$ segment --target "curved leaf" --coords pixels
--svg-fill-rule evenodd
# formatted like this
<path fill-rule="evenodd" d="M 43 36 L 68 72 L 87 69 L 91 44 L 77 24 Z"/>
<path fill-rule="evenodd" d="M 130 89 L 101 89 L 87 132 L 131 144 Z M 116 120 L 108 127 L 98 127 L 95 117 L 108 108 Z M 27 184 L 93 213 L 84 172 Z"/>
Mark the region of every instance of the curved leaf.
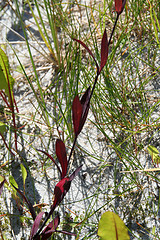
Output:
<path fill-rule="evenodd" d="M 87 47 L 85 43 L 84 43 L 80 40 L 73 38 L 74 41 L 76 41 L 82 45 L 88 52 L 93 59 L 96 65 L 97 69 L 98 73 L 99 71 L 99 67 L 97 62 L 91 50 Z"/>
<path fill-rule="evenodd" d="M 106 211 L 102 216 L 99 222 L 98 231 L 98 236 L 100 236 L 100 239 L 103 240 L 129 240 L 130 238 L 128 234 L 128 231 L 124 223 L 117 214 L 113 213 L 114 212 Z"/>
<path fill-rule="evenodd" d="M 34 223 L 31 230 L 30 238 L 29 239 L 31 240 L 36 233 L 39 227 L 41 220 L 43 216 L 44 212 L 40 212 L 35 219 Z"/>
<path fill-rule="evenodd" d="M 38 149 L 37 150 L 43 153 L 53 161 L 53 162 L 56 166 L 61 175 L 62 175 L 62 173 L 58 165 L 54 160 L 52 156 L 45 151 Z"/>

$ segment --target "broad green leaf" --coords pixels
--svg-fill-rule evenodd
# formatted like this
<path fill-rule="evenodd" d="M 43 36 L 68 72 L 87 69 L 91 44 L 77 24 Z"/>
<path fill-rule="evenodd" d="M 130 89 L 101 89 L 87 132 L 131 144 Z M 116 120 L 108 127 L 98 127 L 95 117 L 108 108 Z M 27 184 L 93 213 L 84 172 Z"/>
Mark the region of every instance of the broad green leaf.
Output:
<path fill-rule="evenodd" d="M 7 57 L 4 51 L 0 48 L 0 81 L 1 79 L 0 84 L 0 90 L 4 89 L 6 94 L 9 96 L 8 80 L 9 80 L 11 92 L 12 94 L 13 85 L 15 80 L 14 79 L 10 74 L 9 71 L 9 62 Z"/>
<path fill-rule="evenodd" d="M 17 189 L 18 187 L 18 185 L 15 180 L 13 176 L 9 176 L 9 181 L 11 185 L 14 195 L 16 195 L 17 190 L 13 187 L 14 185 Z M 13 186 L 12 187 L 12 185 L 13 185 Z"/>
<path fill-rule="evenodd" d="M 159 152 L 157 149 L 158 148 L 154 148 L 156 147 L 150 145 L 150 147 L 149 145 L 147 149 L 148 151 L 151 156 L 153 162 L 157 164 L 159 164 L 160 163 L 160 159 Z"/>
<path fill-rule="evenodd" d="M 98 236 L 99 236 L 101 240 L 129 240 L 130 238 L 128 234 L 128 232 L 127 228 L 124 223 L 117 214 L 116 214 L 112 212 L 108 211 L 103 214 L 102 214 L 101 218 L 99 222 L 98 231 Z"/>
<path fill-rule="evenodd" d="M 0 121 L 0 134 L 4 135 L 3 134 L 6 130 L 7 132 L 7 125 L 4 123 Z"/>
<path fill-rule="evenodd" d="M 21 169 L 22 173 L 23 183 L 24 186 L 25 184 L 26 179 L 27 175 L 27 172 L 24 166 L 22 165 L 24 164 L 20 164 Z"/>

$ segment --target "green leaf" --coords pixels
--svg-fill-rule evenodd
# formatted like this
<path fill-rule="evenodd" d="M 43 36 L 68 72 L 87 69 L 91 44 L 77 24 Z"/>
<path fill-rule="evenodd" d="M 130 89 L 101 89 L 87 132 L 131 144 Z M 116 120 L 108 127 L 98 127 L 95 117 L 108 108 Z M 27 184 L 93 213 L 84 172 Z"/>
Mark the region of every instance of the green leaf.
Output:
<path fill-rule="evenodd" d="M 9 176 L 9 181 L 12 187 L 12 188 L 14 195 L 16 195 L 17 190 L 12 186 L 13 184 L 17 189 L 18 187 L 18 185 L 15 180 L 13 176 Z"/>
<path fill-rule="evenodd" d="M 152 10 L 152 7 L 150 3 L 150 13 L 151 19 L 154 29 L 155 37 L 157 42 L 160 48 L 160 42 L 159 41 L 157 27 L 158 27 L 159 31 L 160 29 L 160 27 L 158 19 L 154 10 Z M 154 18 L 153 16 L 154 14 Z M 154 19 L 155 17 L 155 21 Z M 156 24 L 155 22 L 156 20 Z M 157 22 L 157 26 L 156 25 Z"/>
<path fill-rule="evenodd" d="M 147 149 L 148 151 L 151 156 L 153 162 L 157 164 L 159 164 L 160 163 L 160 159 L 159 152 L 157 149 L 158 148 L 154 148 L 156 147 L 150 145 L 150 147 L 149 145 Z"/>
<path fill-rule="evenodd" d="M 24 186 L 25 184 L 26 179 L 27 175 L 27 172 L 24 166 L 22 165 L 24 164 L 20 164 L 21 169 L 22 173 L 23 183 Z"/>
<path fill-rule="evenodd" d="M 8 79 L 9 81 L 11 92 L 12 92 L 14 82 L 15 82 L 14 78 L 10 75 L 9 70 L 9 62 L 7 57 L 4 51 L 0 48 L 0 90 L 4 89 L 6 94 L 9 96 Z"/>
<path fill-rule="evenodd" d="M 0 134 L 4 135 L 3 134 L 4 132 L 8 130 L 7 129 L 8 126 L 4 123 L 0 121 Z"/>
<path fill-rule="evenodd" d="M 100 236 L 100 239 L 103 240 L 129 240 L 130 238 L 128 234 L 128 232 L 127 228 L 124 223 L 117 214 L 113 213 L 114 212 L 106 211 L 101 217 L 100 222 L 99 220 L 98 232 L 98 236 Z"/>

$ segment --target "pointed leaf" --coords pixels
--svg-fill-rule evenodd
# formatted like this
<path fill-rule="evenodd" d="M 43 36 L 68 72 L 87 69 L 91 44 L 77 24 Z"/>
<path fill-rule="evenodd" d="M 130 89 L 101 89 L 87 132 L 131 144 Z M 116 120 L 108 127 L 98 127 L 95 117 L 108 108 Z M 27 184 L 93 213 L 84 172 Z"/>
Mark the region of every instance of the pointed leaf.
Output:
<path fill-rule="evenodd" d="M 27 172 L 24 166 L 22 165 L 24 164 L 20 164 L 21 169 L 22 173 L 23 183 L 24 186 L 25 184 L 25 183 L 27 176 Z"/>
<path fill-rule="evenodd" d="M 121 14 L 124 8 L 126 1 L 127 0 L 115 0 L 115 10 L 119 16 Z"/>
<path fill-rule="evenodd" d="M 116 214 L 112 212 L 108 211 L 103 214 L 99 222 L 98 229 L 98 236 L 100 236 L 100 239 L 103 240 L 114 240 L 112 239 L 119 240 L 129 240 L 130 238 L 128 234 L 128 231 L 124 223 L 117 214 Z"/>
<path fill-rule="evenodd" d="M 76 169 L 71 175 L 69 178 L 70 181 L 72 181 L 78 174 L 82 167 L 82 165 Z"/>
<path fill-rule="evenodd" d="M 64 178 L 60 181 L 59 181 L 55 187 L 54 192 L 54 198 L 55 196 L 54 201 L 52 207 L 55 209 L 60 203 L 63 199 L 67 192 L 69 191 L 71 182 L 69 178 L 67 177 L 65 178 Z"/>
<path fill-rule="evenodd" d="M 102 38 L 101 47 L 101 61 L 100 68 L 99 72 L 101 72 L 101 71 L 105 65 L 108 57 L 108 42 L 106 30 L 105 28 L 104 33 Z"/>
<path fill-rule="evenodd" d="M 68 164 L 67 159 L 67 157 L 65 145 L 62 140 L 58 139 L 56 141 L 56 154 L 59 161 L 61 165 L 62 171 L 61 179 L 62 179 L 66 176 Z"/>
<path fill-rule="evenodd" d="M 88 88 L 84 94 L 81 99 L 81 103 L 83 108 L 82 113 L 81 121 L 80 122 L 79 133 L 80 133 L 83 127 L 87 117 L 89 111 L 90 105 L 90 97 L 91 93 L 90 91 L 90 87 L 88 87 Z"/>
<path fill-rule="evenodd" d="M 16 188 L 15 183 L 14 186 L 11 182 L 11 184 L 22 197 L 24 199 L 28 206 L 33 219 L 33 220 L 36 218 L 36 214 L 34 209 L 32 205 L 25 195 L 24 196 L 23 192 L 21 192 L 18 188 L 18 184 Z"/>
<path fill-rule="evenodd" d="M 115 0 L 115 11 L 118 13 L 120 13 L 122 8 L 122 0 Z"/>
<path fill-rule="evenodd" d="M 44 151 L 39 149 L 36 149 L 39 151 L 43 153 L 53 161 L 53 162 L 56 166 L 61 175 L 62 175 L 62 173 L 57 163 L 56 163 L 51 155 Z"/>
<path fill-rule="evenodd" d="M 3 188 L 5 182 L 5 178 L 0 184 L 0 196 L 2 194 Z"/>
<path fill-rule="evenodd" d="M 41 235 L 41 240 L 45 240 L 49 238 L 53 233 L 54 232 L 55 232 L 53 229 L 53 219 L 46 227 L 43 231 Z"/>
<path fill-rule="evenodd" d="M 72 114 L 73 124 L 74 128 L 75 136 L 78 136 L 79 132 L 80 123 L 82 115 L 82 106 L 78 96 L 78 94 L 74 99 L 72 106 Z"/>
<path fill-rule="evenodd" d="M 93 59 L 96 65 L 97 69 L 97 71 L 99 71 L 99 67 L 97 62 L 91 50 L 87 47 L 85 43 L 84 43 L 80 40 L 74 38 L 73 40 L 76 41 L 82 45 L 88 52 Z"/>
<path fill-rule="evenodd" d="M 41 220 L 43 216 L 44 212 L 40 212 L 35 219 L 34 223 L 31 230 L 30 238 L 29 239 L 31 240 L 36 233 L 39 227 Z"/>

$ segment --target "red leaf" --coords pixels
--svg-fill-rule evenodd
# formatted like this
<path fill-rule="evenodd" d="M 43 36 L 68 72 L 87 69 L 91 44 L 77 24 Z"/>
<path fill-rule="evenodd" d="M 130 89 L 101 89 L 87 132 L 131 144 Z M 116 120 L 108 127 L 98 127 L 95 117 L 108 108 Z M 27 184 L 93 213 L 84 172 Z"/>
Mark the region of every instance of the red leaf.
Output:
<path fill-rule="evenodd" d="M 108 42 L 106 30 L 105 28 L 101 43 L 101 61 L 100 68 L 99 72 L 101 72 L 101 71 L 105 65 L 108 57 Z"/>
<path fill-rule="evenodd" d="M 69 190 L 71 182 L 69 178 L 70 177 L 65 177 L 67 178 L 64 178 L 60 181 L 59 181 L 55 187 L 54 192 L 54 198 L 55 196 L 54 201 L 52 207 L 52 209 L 55 209 L 60 203 L 63 199 L 66 194 Z"/>
<path fill-rule="evenodd" d="M 115 11 L 118 12 L 116 13 L 120 15 L 122 12 L 124 8 L 126 1 L 127 0 L 115 0 Z"/>
<path fill-rule="evenodd" d="M 93 59 L 96 65 L 97 69 L 97 71 L 99 71 L 99 67 L 97 62 L 91 50 L 87 47 L 85 43 L 84 43 L 80 40 L 78 40 L 74 38 L 73 40 L 74 40 L 81 44 L 88 52 Z"/>
<path fill-rule="evenodd" d="M 32 227 L 30 237 L 29 239 L 31 240 L 36 233 L 39 227 L 42 217 L 44 213 L 44 212 L 40 212 L 37 216 Z"/>
<path fill-rule="evenodd" d="M 122 7 L 122 0 L 115 0 L 115 8 L 116 12 L 120 14 Z"/>
<path fill-rule="evenodd" d="M 79 132 L 79 128 L 81 120 L 82 112 L 83 108 L 82 110 L 82 105 L 79 99 L 78 94 L 74 99 L 72 106 L 72 114 L 73 124 L 74 128 L 75 136 L 78 136 Z"/>
<path fill-rule="evenodd" d="M 90 105 L 90 93 L 91 95 L 90 91 L 90 87 L 88 87 L 88 88 L 82 97 L 80 102 L 81 102 L 83 108 L 82 115 L 79 128 L 79 132 L 81 132 L 82 129 L 86 120 L 88 113 Z"/>
<path fill-rule="evenodd" d="M 66 176 L 68 164 L 67 159 L 67 157 L 65 145 L 62 140 L 58 139 L 56 141 L 56 154 L 59 161 L 61 165 L 62 170 L 61 179 L 62 179 Z"/>
<path fill-rule="evenodd" d="M 53 233 L 54 232 L 55 232 L 53 228 L 53 221 L 51 221 L 46 227 L 43 231 L 41 235 L 41 240 L 45 240 L 49 238 Z"/>
<path fill-rule="evenodd" d="M 5 178 L 0 184 L 0 196 L 2 193 L 3 187 L 5 182 Z"/>

